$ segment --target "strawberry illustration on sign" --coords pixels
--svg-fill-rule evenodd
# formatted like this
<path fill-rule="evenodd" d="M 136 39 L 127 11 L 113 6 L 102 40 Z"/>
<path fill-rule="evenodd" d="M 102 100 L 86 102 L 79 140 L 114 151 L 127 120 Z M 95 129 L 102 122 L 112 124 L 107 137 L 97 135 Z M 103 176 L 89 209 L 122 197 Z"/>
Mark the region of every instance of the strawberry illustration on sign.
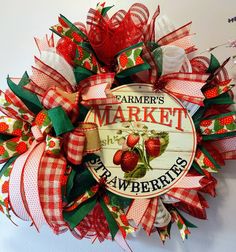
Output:
<path fill-rule="evenodd" d="M 160 154 L 160 139 L 157 137 L 153 138 L 151 138 L 145 141 L 145 143 L 146 153 L 151 157 L 158 157 Z"/>
<path fill-rule="evenodd" d="M 167 147 L 169 142 L 169 134 L 166 132 L 158 132 L 155 130 L 148 130 L 148 127 L 144 124 L 137 122 L 130 121 L 122 124 L 123 129 L 117 131 L 117 135 L 121 135 L 117 140 L 118 144 L 122 145 L 122 150 L 116 151 L 113 157 L 113 163 L 116 165 L 120 165 L 121 169 L 125 172 L 124 178 L 131 180 L 133 180 L 144 177 L 147 171 L 153 169 L 150 163 L 152 160 L 158 157 L 163 154 Z"/>
<path fill-rule="evenodd" d="M 134 170 L 138 163 L 139 157 L 139 155 L 134 151 L 127 151 L 123 152 L 123 153 L 121 157 L 121 169 L 125 172 L 130 172 Z"/>

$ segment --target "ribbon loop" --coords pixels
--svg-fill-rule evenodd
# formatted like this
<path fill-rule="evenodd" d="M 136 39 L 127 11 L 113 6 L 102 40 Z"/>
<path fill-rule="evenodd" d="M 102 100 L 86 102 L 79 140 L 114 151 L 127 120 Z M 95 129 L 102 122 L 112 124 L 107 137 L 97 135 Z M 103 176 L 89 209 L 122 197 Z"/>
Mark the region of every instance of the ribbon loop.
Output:
<path fill-rule="evenodd" d="M 44 138 L 44 137 L 39 127 L 40 126 L 34 125 L 36 126 L 31 127 L 31 131 L 36 141 L 41 142 Z"/>
<path fill-rule="evenodd" d="M 80 164 L 82 161 L 83 155 L 91 153 L 93 153 L 100 150 L 101 147 L 100 142 L 99 134 L 97 125 L 92 123 L 80 123 L 76 129 L 66 135 L 66 139 L 64 142 L 64 147 L 68 160 L 74 164 Z"/>

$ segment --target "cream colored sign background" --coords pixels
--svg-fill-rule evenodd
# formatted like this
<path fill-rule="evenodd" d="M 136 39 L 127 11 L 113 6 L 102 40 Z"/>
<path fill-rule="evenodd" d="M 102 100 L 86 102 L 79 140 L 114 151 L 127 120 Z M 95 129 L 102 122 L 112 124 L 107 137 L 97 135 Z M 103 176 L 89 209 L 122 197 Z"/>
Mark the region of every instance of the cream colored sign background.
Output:
<path fill-rule="evenodd" d="M 104 106 L 99 106 L 99 112 L 91 109 L 84 121 L 98 123 L 100 139 L 103 144 L 101 153 L 98 153 L 104 165 L 111 173 L 107 178 L 107 185 L 109 190 L 120 195 L 133 198 L 148 198 L 162 194 L 167 191 L 186 174 L 192 163 L 194 156 L 196 145 L 195 129 L 191 118 L 187 112 L 183 108 L 180 102 L 176 99 L 165 93 L 154 93 L 151 85 L 139 84 L 131 84 L 117 88 L 112 93 L 121 99 L 125 96 L 127 103 L 115 105 L 108 105 L 109 111 L 104 110 Z M 122 108 L 123 114 L 127 121 L 130 119 L 134 120 L 137 117 L 129 118 L 131 107 L 135 107 L 140 108 L 140 113 L 136 116 L 141 119 L 143 124 L 148 127 L 148 130 L 155 130 L 159 132 L 169 132 L 169 143 L 165 152 L 160 156 L 149 162 L 154 170 L 148 170 L 143 178 L 135 179 L 126 188 L 119 185 L 124 183 L 124 174 L 119 165 L 113 164 L 113 157 L 116 151 L 121 148 L 115 139 L 119 136 L 115 133 L 119 130 L 123 130 L 121 120 L 118 119 L 113 123 L 115 115 L 119 106 Z M 97 169 L 101 162 L 94 164 L 88 163 L 89 168 L 92 172 L 97 181 L 103 176 L 110 174 L 103 168 Z M 152 116 L 157 122 L 161 122 L 161 112 L 165 115 L 169 112 L 168 119 L 164 118 L 162 123 L 152 123 L 152 117 L 145 118 L 144 109 L 147 113 L 154 109 Z M 128 103 L 129 97 L 131 102 L 133 97 L 142 97 L 142 103 Z M 188 164 L 183 167 L 179 164 L 181 159 L 188 161 L 183 163 Z M 181 173 L 177 175 L 172 169 L 176 169 L 182 169 Z M 158 104 L 159 97 L 164 98 L 164 103 Z M 97 118 L 103 118 L 104 122 L 100 125 L 101 121 Z M 145 102 L 144 97 L 151 97 Z M 133 108 L 132 113 L 138 110 Z M 163 124 L 169 125 L 172 121 L 171 127 Z M 170 183 L 164 182 L 164 178 Z M 108 121 L 112 124 L 107 125 Z M 147 189 L 142 190 L 143 186 Z M 150 101 L 158 102 L 156 104 Z M 154 182 L 155 178 L 158 182 Z M 174 178 L 172 180 L 170 176 Z M 155 97 L 155 99 L 150 98 Z M 161 178 L 161 176 L 166 176 Z"/>

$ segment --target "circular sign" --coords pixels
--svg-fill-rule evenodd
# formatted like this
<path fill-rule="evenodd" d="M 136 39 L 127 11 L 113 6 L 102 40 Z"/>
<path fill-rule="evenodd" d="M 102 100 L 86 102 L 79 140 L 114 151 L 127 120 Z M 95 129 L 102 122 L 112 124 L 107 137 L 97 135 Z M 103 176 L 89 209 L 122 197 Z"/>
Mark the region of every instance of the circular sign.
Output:
<path fill-rule="evenodd" d="M 98 158 L 86 163 L 88 167 L 97 181 L 105 179 L 108 190 L 125 197 L 134 198 L 148 198 L 160 195 L 166 192 L 175 186 L 186 174 L 191 166 L 195 155 L 196 145 L 196 134 L 194 125 L 190 115 L 178 99 L 164 92 L 158 93 L 154 93 L 152 89 L 152 85 L 146 84 L 131 84 L 124 85 L 112 90 L 114 94 L 120 102 L 120 104 L 98 106 L 91 109 L 86 117 L 85 122 L 92 122 L 97 124 L 98 126 L 102 149 L 98 154 Z"/>

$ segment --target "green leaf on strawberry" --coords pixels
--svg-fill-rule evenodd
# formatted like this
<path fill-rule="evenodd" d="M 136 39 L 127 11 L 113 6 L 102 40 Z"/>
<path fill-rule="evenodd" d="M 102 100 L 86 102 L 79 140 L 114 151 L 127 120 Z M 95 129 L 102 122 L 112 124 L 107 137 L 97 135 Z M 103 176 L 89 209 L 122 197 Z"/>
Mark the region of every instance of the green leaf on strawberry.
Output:
<path fill-rule="evenodd" d="M 134 66 L 134 63 L 129 57 L 128 62 L 126 67 L 129 68 Z"/>
<path fill-rule="evenodd" d="M 116 219 L 118 218 L 118 216 L 115 212 L 111 212 L 112 216 Z"/>
<path fill-rule="evenodd" d="M 162 136 L 160 142 L 161 140 L 160 155 L 162 155 L 164 153 L 169 143 L 169 134 L 168 133 Z"/>
<path fill-rule="evenodd" d="M 14 152 L 16 149 L 17 143 L 15 142 L 9 141 L 6 143 L 6 147 L 10 150 Z"/>
<path fill-rule="evenodd" d="M 225 127 L 221 125 L 219 120 L 215 120 L 214 125 L 214 131 L 216 132 L 224 128 Z"/>
<path fill-rule="evenodd" d="M 70 29 L 66 31 L 64 35 L 67 37 L 71 38 L 72 36 L 73 31 L 74 30 Z"/>
<path fill-rule="evenodd" d="M 136 50 L 135 48 L 134 55 L 134 59 L 136 59 L 141 53 L 142 49 L 141 48 L 137 48 Z"/>
<path fill-rule="evenodd" d="M 6 151 L 3 153 L 4 154 L 0 156 L 3 158 L 9 158 L 9 154 L 8 151 L 4 150 Z"/>
<path fill-rule="evenodd" d="M 129 50 L 125 53 L 127 57 L 130 57 L 132 54 L 132 50 Z"/>
<path fill-rule="evenodd" d="M 24 141 L 27 141 L 29 138 L 30 137 L 26 135 L 22 135 L 21 139 Z"/>
<path fill-rule="evenodd" d="M 231 131 L 235 130 L 236 128 L 236 124 L 235 123 L 231 123 L 231 124 L 226 125 L 226 128 Z"/>
<path fill-rule="evenodd" d="M 11 170 L 11 168 L 9 168 L 5 170 L 3 174 L 5 177 L 9 177 Z"/>
<path fill-rule="evenodd" d="M 13 126 L 13 130 L 20 129 L 22 128 L 23 124 L 23 122 L 19 120 L 18 120 L 14 122 Z"/>
<path fill-rule="evenodd" d="M 133 180 L 141 178 L 145 176 L 146 174 L 147 169 L 145 165 L 143 164 L 139 164 L 134 170 L 128 173 L 125 173 L 124 178 L 126 178 L 128 180 Z"/>

